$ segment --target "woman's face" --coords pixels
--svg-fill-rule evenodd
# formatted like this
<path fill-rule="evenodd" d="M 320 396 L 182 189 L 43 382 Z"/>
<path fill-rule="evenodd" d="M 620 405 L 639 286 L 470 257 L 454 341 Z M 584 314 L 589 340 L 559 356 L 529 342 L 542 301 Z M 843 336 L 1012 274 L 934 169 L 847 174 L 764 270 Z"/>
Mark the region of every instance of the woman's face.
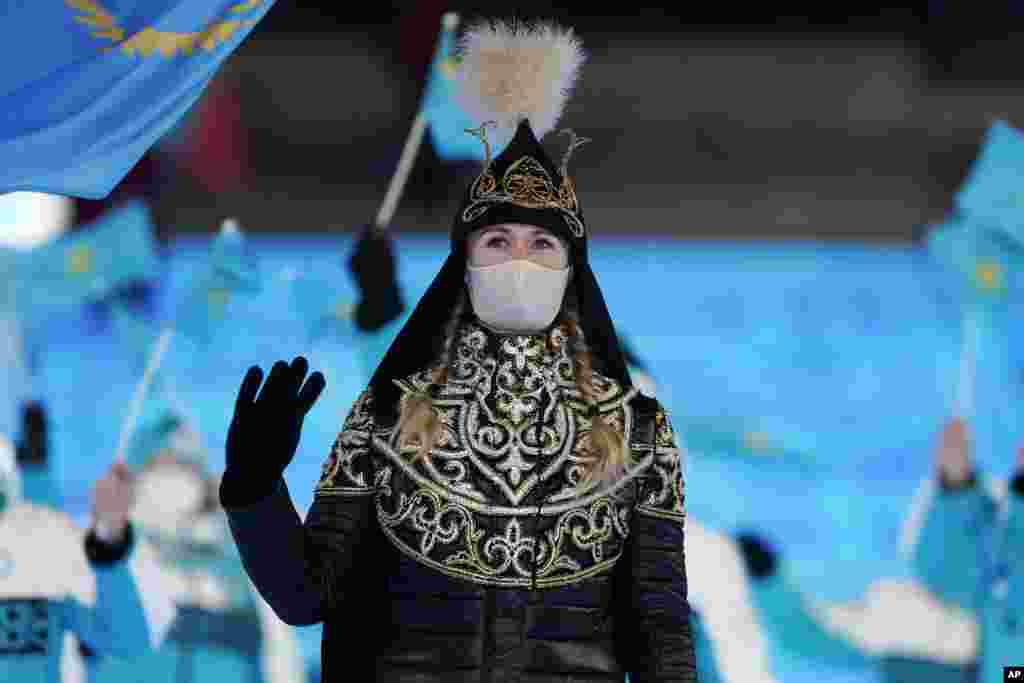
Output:
<path fill-rule="evenodd" d="M 471 234 L 468 243 L 469 265 L 473 267 L 483 267 L 496 265 L 514 260 L 528 260 L 538 265 L 555 270 L 562 270 L 568 266 L 568 251 L 565 244 L 550 231 L 530 225 L 508 223 L 485 227 Z"/>

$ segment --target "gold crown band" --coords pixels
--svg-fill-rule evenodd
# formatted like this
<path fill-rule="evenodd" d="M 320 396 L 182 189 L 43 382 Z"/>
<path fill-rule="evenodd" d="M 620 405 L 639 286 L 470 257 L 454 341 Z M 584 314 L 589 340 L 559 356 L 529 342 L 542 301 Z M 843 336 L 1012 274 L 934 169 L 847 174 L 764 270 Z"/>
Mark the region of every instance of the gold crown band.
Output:
<path fill-rule="evenodd" d="M 570 135 L 570 144 L 562 159 L 560 171 L 562 181 L 556 186 L 554 180 L 542 164 L 532 156 L 522 156 L 507 168 L 499 181 L 491 171 L 492 160 L 490 145 L 486 137 L 486 128 L 496 123 L 486 122 L 479 128 L 465 131 L 480 138 L 485 147 L 485 158 L 484 169 L 471 186 L 469 203 L 462 213 L 462 222 L 470 223 L 495 205 L 505 203 L 532 209 L 551 209 L 559 212 L 573 235 L 581 239 L 586 231 L 579 216 L 579 206 L 573 182 L 567 171 L 568 162 L 575 149 L 591 140 L 577 136 L 572 130 L 566 129 L 558 132 Z"/>

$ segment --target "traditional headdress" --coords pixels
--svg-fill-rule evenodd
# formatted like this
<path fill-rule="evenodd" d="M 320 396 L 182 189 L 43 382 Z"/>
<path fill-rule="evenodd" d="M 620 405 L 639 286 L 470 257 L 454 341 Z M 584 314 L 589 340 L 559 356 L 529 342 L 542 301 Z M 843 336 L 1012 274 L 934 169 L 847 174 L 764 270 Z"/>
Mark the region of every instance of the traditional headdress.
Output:
<path fill-rule="evenodd" d="M 588 140 L 567 129 L 560 131 L 569 141 L 559 164 L 552 162 L 539 141 L 557 124 L 585 57 L 574 31 L 551 24 L 528 25 L 520 23 L 484 22 L 471 26 L 460 41 L 460 64 L 457 80 L 460 105 L 480 127 L 467 132 L 480 138 L 486 153 L 483 171 L 470 185 L 452 224 L 450 256 L 387 352 L 371 381 L 378 416 L 394 413 L 399 392 L 393 381 L 424 369 L 436 360 L 444 321 L 448 320 L 465 284 L 468 235 L 486 226 L 514 222 L 542 227 L 561 237 L 569 248 L 573 276 L 566 295 L 573 297 L 597 370 L 629 387 L 631 383 L 614 327 L 587 257 L 587 227 L 567 165 L 574 151 Z"/>

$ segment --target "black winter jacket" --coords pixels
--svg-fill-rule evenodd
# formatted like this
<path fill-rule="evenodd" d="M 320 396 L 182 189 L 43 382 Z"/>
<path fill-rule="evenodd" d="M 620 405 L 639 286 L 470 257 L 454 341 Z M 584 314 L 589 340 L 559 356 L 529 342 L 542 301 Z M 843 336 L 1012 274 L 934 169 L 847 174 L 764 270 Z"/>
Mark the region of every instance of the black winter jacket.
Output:
<path fill-rule="evenodd" d="M 444 429 L 429 457 L 411 462 L 408 452 L 397 453 L 397 431 L 373 417 L 370 391 L 358 399 L 326 462 L 305 523 L 296 514 L 283 479 L 273 494 L 252 506 L 226 509 L 246 569 L 262 595 L 284 621 L 297 626 L 324 622 L 321 680 L 400 683 L 621 683 L 628 672 L 631 683 L 679 683 L 696 681 L 684 561 L 684 499 L 678 452 L 668 418 L 657 402 L 596 373 L 589 401 L 579 394 L 565 342 L 558 328 L 548 335 L 500 337 L 471 325 L 458 338 L 455 367 L 433 401 Z M 625 435 L 634 461 L 616 483 L 578 490 L 578 456 L 586 451 L 593 406 Z M 428 390 L 434 375 L 427 370 L 400 382 L 404 394 Z"/>

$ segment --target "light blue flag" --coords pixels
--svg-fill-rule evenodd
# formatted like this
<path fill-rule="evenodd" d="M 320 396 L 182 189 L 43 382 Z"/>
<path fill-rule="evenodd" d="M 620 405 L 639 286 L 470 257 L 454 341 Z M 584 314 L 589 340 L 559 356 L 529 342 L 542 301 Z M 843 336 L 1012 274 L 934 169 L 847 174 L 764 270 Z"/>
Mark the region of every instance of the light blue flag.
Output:
<path fill-rule="evenodd" d="M 128 306 L 123 300 L 116 299 L 111 302 L 110 311 L 115 342 L 122 351 L 124 359 L 141 375 L 144 370 L 161 331 L 155 321 L 151 321 Z M 163 377 L 157 370 L 151 384 L 159 385 Z"/>
<path fill-rule="evenodd" d="M 0 10 L 0 115 L 0 193 L 24 190 L 99 199 L 107 196 L 146 152 L 177 124 L 199 97 L 223 63 L 272 6 L 275 0 L 41 0 L 4 3 Z"/>
<path fill-rule="evenodd" d="M 422 109 L 428 118 L 428 129 L 433 146 L 440 157 L 447 160 L 471 160 L 484 161 L 485 149 L 479 138 L 465 131 L 478 127 L 460 107 L 455 97 L 457 63 L 454 54 L 454 40 L 453 31 L 446 27 L 442 31 L 432 64 Z"/>
<path fill-rule="evenodd" d="M 250 250 L 244 237 L 236 221 L 227 220 L 211 246 L 211 267 L 227 280 L 233 283 L 238 290 L 253 293 L 261 290 L 261 279 L 258 262 Z"/>
<path fill-rule="evenodd" d="M 358 332 L 353 322 L 354 304 L 350 292 L 343 291 L 338 285 L 336 280 L 307 274 L 299 274 L 289 282 L 291 306 L 305 329 L 307 342 L 315 342 L 325 340 L 339 341 L 347 345 L 355 342 Z"/>
<path fill-rule="evenodd" d="M 172 395 L 164 388 L 153 388 L 147 396 L 138 419 L 137 425 L 128 443 L 124 461 L 132 470 L 137 472 L 146 466 L 155 456 L 164 451 L 172 451 L 179 460 L 194 464 L 205 472 L 208 466 L 205 452 L 196 432 L 190 428 L 189 421 L 183 410 L 172 399 Z"/>
<path fill-rule="evenodd" d="M 345 377 L 361 390 L 371 378 L 399 331 L 403 328 L 412 312 L 408 310 L 376 331 L 368 333 L 359 329 L 353 320 L 355 302 L 352 298 L 352 292 L 339 285 L 338 279 L 305 273 L 292 278 L 289 283 L 292 311 L 304 329 L 307 343 L 322 350 L 321 358 L 332 358 L 333 352 L 327 349 L 340 347 L 355 355 L 353 361 L 345 371 Z"/>
<path fill-rule="evenodd" d="M 159 277 L 162 267 L 154 239 L 154 228 L 148 208 L 141 202 L 135 201 L 110 210 L 95 222 L 76 232 L 19 255 L 14 267 L 13 296 L 17 312 L 28 329 L 33 329 L 47 317 L 87 303 L 102 301 L 122 287 L 132 282 L 149 282 Z"/>
<path fill-rule="evenodd" d="M 995 309 L 1005 308 L 1011 301 L 1024 302 L 1024 243 L 1018 245 L 1003 234 L 976 221 L 973 216 L 959 215 L 933 227 L 928 237 L 928 251 L 949 272 L 953 275 L 965 305 Z"/>
<path fill-rule="evenodd" d="M 191 338 L 204 347 L 211 343 L 219 327 L 231 316 L 239 297 L 251 295 L 262 290 L 262 282 L 258 264 L 247 247 L 244 236 L 233 221 L 227 221 L 211 244 L 208 259 L 195 276 L 188 292 L 177 308 L 174 321 L 175 330 Z"/>
<path fill-rule="evenodd" d="M 1015 360 L 1019 357 L 1013 337 L 1013 320 L 1021 315 L 1021 307 L 1024 302 L 1024 248 L 999 231 L 989 229 L 961 216 L 954 216 L 948 221 L 933 228 L 928 241 L 929 252 L 955 278 L 963 311 L 960 360 L 951 383 L 958 388 L 953 410 L 973 424 L 975 435 L 974 456 L 986 471 L 1002 474 L 1011 466 L 1019 439 L 1024 437 L 1024 412 L 1019 408 L 1023 399 Z"/>
<path fill-rule="evenodd" d="M 958 212 L 974 220 L 1004 232 L 1024 247 L 1024 134 L 1002 121 L 997 121 L 989 128 L 981 150 L 955 200 Z"/>

